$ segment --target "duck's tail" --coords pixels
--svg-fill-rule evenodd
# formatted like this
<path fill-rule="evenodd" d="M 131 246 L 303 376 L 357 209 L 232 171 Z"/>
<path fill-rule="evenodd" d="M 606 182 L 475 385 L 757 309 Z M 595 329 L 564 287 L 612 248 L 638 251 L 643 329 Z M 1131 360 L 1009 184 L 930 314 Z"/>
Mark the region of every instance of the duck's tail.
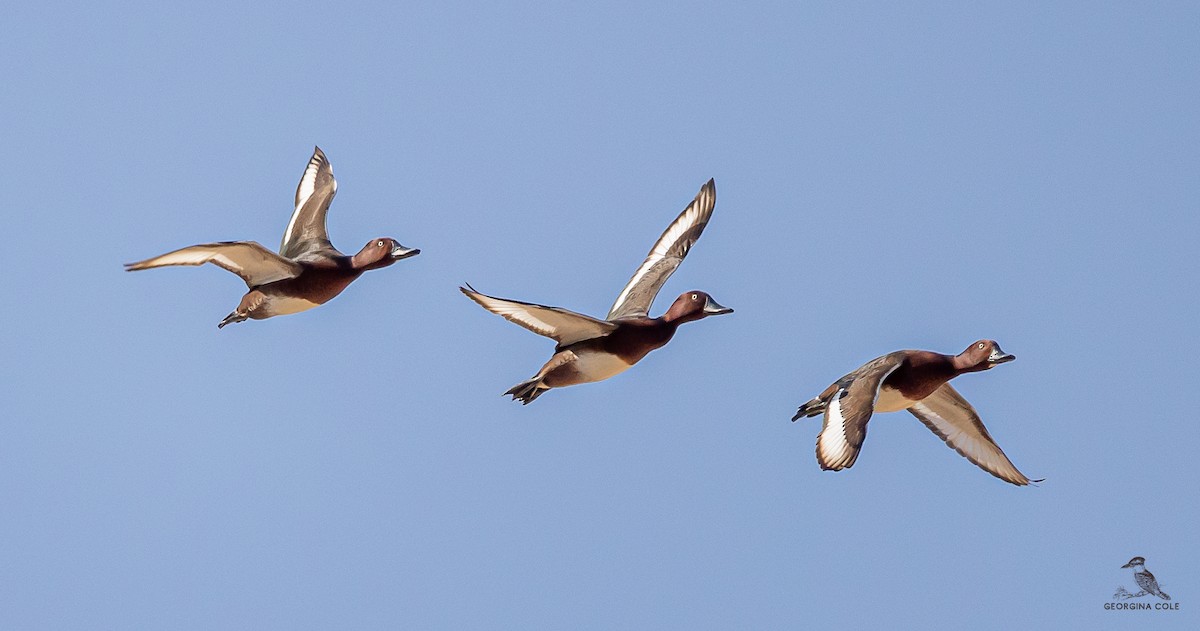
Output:
<path fill-rule="evenodd" d="M 540 376 L 538 376 L 514 386 L 504 393 L 506 395 L 511 395 L 514 401 L 520 400 L 524 406 L 534 400 L 543 393 L 551 388 L 542 384 Z"/>
<path fill-rule="evenodd" d="M 820 397 L 816 397 L 800 406 L 797 412 L 791 419 L 794 422 L 802 418 L 812 417 L 824 413 L 828 403 Z"/>

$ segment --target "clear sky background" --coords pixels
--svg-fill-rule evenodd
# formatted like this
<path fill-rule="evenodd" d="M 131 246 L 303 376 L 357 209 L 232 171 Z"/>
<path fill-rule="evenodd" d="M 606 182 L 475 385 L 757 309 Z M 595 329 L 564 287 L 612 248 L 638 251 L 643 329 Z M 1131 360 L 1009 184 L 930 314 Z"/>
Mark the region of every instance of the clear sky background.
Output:
<path fill-rule="evenodd" d="M 39 3 L 9 5 L 0 28 L 0 133 L 8 230 L 0 414 L 0 627 L 8 629 L 585 628 L 1198 628 L 1200 604 L 1196 261 L 1200 188 L 1200 9 L 1193 3 L 1022 3 L 988 7 L 946 3 L 609 4 L 565 9 L 559 4 Z M 704 289 L 737 313 L 684 326 L 671 344 L 610 381 L 552 391 L 525 408 L 499 396 L 547 360 L 554 344 L 487 313 L 458 293 L 457 285 L 602 316 L 657 236 L 711 176 L 719 193 L 714 219 L 651 313 L 687 289 Z M 812 454 L 820 419 L 790 423 L 796 406 L 868 359 L 904 347 L 956 353 L 981 336 L 998 340 L 1018 361 L 955 381 L 1018 467 L 1043 485 L 1013 488 L 972 467 L 907 413 L 877 416 L 854 469 L 822 473 Z M 352 253 L 373 237 L 392 236 L 424 253 L 363 277 L 330 304 L 302 314 L 215 328 L 245 291 L 239 279 L 213 266 L 124 273 L 120 264 L 207 240 L 251 239 L 277 248 L 300 175 L 315 143 L 327 151 L 341 185 L 328 220 L 334 244 Z M 1123 563 L 1139 554 L 1182 608 L 1179 612 L 1105 612 L 1115 588 L 1134 584 Z"/>

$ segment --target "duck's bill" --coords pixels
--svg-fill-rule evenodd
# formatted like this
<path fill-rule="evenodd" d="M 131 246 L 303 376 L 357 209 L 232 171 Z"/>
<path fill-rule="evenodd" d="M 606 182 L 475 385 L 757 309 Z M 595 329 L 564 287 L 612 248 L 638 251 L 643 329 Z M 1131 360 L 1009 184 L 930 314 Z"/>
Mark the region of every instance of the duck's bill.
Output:
<path fill-rule="evenodd" d="M 411 257 L 420 254 L 421 250 L 417 248 L 409 248 L 398 244 L 390 253 L 392 260 L 399 260 Z"/>
<path fill-rule="evenodd" d="M 720 305 L 710 297 L 708 297 L 702 311 L 707 315 L 718 315 L 732 313 L 733 309 Z"/>
<path fill-rule="evenodd" d="M 995 365 L 1015 360 L 1016 359 L 1015 355 L 1010 354 L 1003 352 L 997 345 L 991 353 L 988 359 L 989 365 Z"/>

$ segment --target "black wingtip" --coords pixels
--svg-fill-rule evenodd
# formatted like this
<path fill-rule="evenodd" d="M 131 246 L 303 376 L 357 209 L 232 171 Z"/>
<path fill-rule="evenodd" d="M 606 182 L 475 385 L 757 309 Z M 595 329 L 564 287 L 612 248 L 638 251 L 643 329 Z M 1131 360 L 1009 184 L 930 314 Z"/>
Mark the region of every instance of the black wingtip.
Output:
<path fill-rule="evenodd" d="M 1007 479 L 989 471 L 989 473 L 1003 481 L 1018 487 L 1029 486 L 1039 487 L 1040 485 L 1046 479 L 1030 479 L 1026 478 L 1024 482 L 1016 480 Z"/>

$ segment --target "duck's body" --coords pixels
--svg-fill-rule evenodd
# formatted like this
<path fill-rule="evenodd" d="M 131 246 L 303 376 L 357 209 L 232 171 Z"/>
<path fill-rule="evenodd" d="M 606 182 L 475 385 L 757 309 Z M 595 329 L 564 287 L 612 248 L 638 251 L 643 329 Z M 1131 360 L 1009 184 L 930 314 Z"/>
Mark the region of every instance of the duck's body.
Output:
<path fill-rule="evenodd" d="M 350 257 L 341 257 L 341 261 L 330 261 L 319 264 L 302 264 L 303 271 L 298 276 L 252 287 L 243 297 L 237 308 L 219 326 L 246 318 L 259 320 L 281 315 L 295 314 L 324 304 L 338 295 L 362 274 L 363 270 L 354 269 L 350 264 Z"/>
<path fill-rule="evenodd" d="M 675 333 L 678 323 L 664 321 L 660 318 L 627 318 L 615 322 L 618 326 L 608 335 L 578 342 L 559 348 L 543 369 L 552 365 L 557 366 L 547 371 L 542 380 L 550 387 L 560 387 L 603 380 L 625 371 L 643 358 L 650 352 L 667 344 Z"/>
<path fill-rule="evenodd" d="M 606 320 L 601 320 L 560 308 L 502 299 L 482 294 L 469 287 L 461 288 L 462 292 L 486 309 L 539 334 L 555 339 L 558 343 L 554 354 L 532 378 L 513 387 L 504 393 L 527 404 L 549 389 L 604 380 L 625 371 L 652 351 L 665 345 L 671 340 L 680 324 L 708 316 L 733 312 L 718 304 L 705 292 L 695 291 L 680 295 L 665 314 L 657 318 L 649 317 L 647 311 L 662 285 L 680 263 L 705 226 L 715 204 L 715 185 L 710 179 L 693 201 L 666 230 L 615 302 Z"/>
<path fill-rule="evenodd" d="M 327 210 L 338 188 L 330 164 L 320 148 L 316 147 L 297 189 L 294 211 L 277 255 L 254 241 L 223 242 L 195 245 L 126 266 L 127 272 L 165 266 L 214 264 L 239 275 L 249 287 L 237 308 L 218 324 L 218 329 L 230 323 L 297 313 L 316 307 L 334 298 L 365 271 L 388 266 L 399 260 L 420 254 L 420 249 L 407 248 L 390 238 L 380 238 L 369 243 L 355 256 L 346 256 L 331 245 L 326 228 Z"/>
<path fill-rule="evenodd" d="M 824 414 L 825 420 L 817 442 L 816 455 L 822 469 L 837 470 L 851 467 L 857 458 L 866 434 L 866 426 L 872 414 L 908 410 L 955 450 L 989 473 L 1015 485 L 1025 485 L 1033 481 L 1020 473 L 990 436 L 975 410 L 949 383 L 951 379 L 968 372 L 982 371 L 1016 358 L 1003 352 L 995 342 L 981 339 L 958 356 L 917 350 L 898 351 L 877 358 L 839 379 L 819 395 L 800 407 L 793 420 Z"/>

